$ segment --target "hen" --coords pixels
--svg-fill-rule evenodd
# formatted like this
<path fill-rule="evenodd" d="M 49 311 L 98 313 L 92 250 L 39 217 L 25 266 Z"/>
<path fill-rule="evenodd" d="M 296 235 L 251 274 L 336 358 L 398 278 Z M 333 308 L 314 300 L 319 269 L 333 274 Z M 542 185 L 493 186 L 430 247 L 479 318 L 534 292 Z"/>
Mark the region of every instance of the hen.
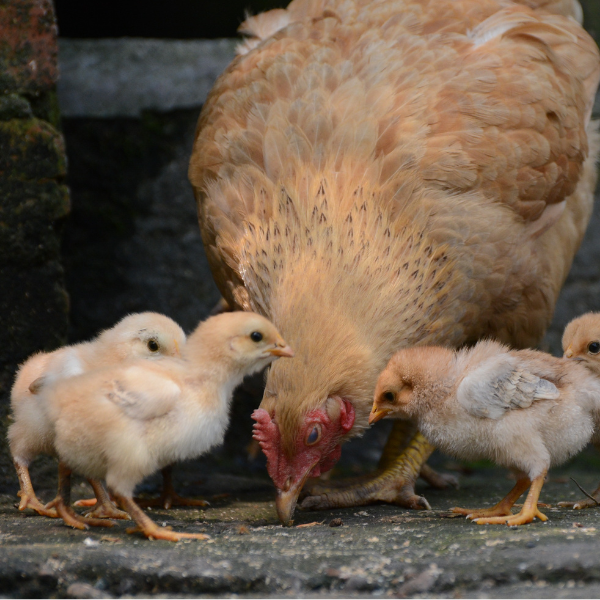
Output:
<path fill-rule="evenodd" d="M 272 320 L 297 352 L 295 361 L 280 361 L 269 370 L 261 408 L 255 412 L 255 434 L 268 458 L 268 470 L 277 488 L 277 510 L 282 522 L 289 521 L 304 482 L 330 469 L 340 457 L 340 444 L 364 432 L 377 376 L 397 348 L 427 343 L 457 347 L 487 335 L 520 348 L 538 343 L 550 321 L 555 302 L 590 217 L 599 139 L 589 120 L 600 71 L 597 46 L 576 20 L 581 11 L 576 1 L 424 0 L 294 0 L 287 9 L 252 17 L 241 28 L 251 39 L 216 83 L 200 115 L 189 171 L 197 200 L 202 236 L 215 279 L 229 306 L 260 312 Z M 400 441 L 401 422 L 385 448 L 379 475 L 347 489 L 318 489 L 302 503 L 304 507 L 322 508 L 388 501 L 411 507 L 427 506 L 414 492 L 414 479 L 433 449 L 419 433 Z"/>
<path fill-rule="evenodd" d="M 479 524 L 498 524 L 519 525 L 531 522 L 535 517 L 545 522 L 548 518 L 538 510 L 537 503 L 549 466 L 560 464 L 581 450 L 590 440 L 598 424 L 598 412 L 600 408 L 600 379 L 577 363 L 531 350 L 511 351 L 497 342 L 483 341 L 468 349 L 454 351 L 439 347 L 412 348 L 399 351 L 392 358 L 378 379 L 370 422 L 375 422 L 390 413 L 414 419 L 426 437 L 445 452 L 462 459 L 488 459 L 515 470 L 518 476 L 513 490 L 493 508 L 478 510 L 455 508 L 454 512 L 466 515 Z M 521 511 L 513 515 L 510 508 L 531 485 L 529 493 Z"/>

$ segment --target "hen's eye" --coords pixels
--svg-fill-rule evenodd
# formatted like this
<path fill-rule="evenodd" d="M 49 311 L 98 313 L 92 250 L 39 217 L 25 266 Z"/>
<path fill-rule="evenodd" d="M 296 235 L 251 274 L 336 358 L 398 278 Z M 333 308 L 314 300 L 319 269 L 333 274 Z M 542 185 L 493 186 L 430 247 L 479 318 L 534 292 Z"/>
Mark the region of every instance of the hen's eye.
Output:
<path fill-rule="evenodd" d="M 257 331 L 255 331 L 250 334 L 250 338 L 253 339 L 251 340 L 258 343 L 259 342 L 263 339 L 263 335 L 259 332 Z"/>
<path fill-rule="evenodd" d="M 153 339 L 150 339 L 147 343 L 147 345 L 148 349 L 152 352 L 156 352 L 158 351 L 160 347 L 157 341 Z"/>
<path fill-rule="evenodd" d="M 591 354 L 598 354 L 600 351 L 600 342 L 596 341 L 592 342 L 588 345 L 588 352 Z"/>
<path fill-rule="evenodd" d="M 315 425 L 309 434 L 306 438 L 306 445 L 313 445 L 318 442 L 321 436 L 321 428 L 319 425 Z"/>
<path fill-rule="evenodd" d="M 391 403 L 395 402 L 395 395 L 393 392 L 389 391 L 388 391 L 384 393 L 383 396 L 385 400 Z"/>

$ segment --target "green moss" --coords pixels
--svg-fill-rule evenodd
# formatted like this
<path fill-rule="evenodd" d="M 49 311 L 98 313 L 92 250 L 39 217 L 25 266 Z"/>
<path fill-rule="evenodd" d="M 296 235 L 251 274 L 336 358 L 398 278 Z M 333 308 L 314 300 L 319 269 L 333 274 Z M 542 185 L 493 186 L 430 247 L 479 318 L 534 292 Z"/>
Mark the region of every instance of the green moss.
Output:
<path fill-rule="evenodd" d="M 41 120 L 34 119 L 14 119 L 0 123 L 0 170 L 4 178 L 15 179 L 23 181 L 65 177 L 66 171 L 66 159 L 62 135 L 51 125 Z"/>

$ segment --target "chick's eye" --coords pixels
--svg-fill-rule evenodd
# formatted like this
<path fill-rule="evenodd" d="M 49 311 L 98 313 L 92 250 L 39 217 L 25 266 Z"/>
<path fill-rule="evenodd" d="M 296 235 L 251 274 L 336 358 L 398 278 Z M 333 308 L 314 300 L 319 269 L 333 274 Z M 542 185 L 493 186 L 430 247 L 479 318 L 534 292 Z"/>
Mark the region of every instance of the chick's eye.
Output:
<path fill-rule="evenodd" d="M 156 352 L 158 351 L 160 347 L 157 341 L 153 339 L 152 339 L 147 342 L 147 345 L 148 349 L 152 352 Z"/>
<path fill-rule="evenodd" d="M 259 342 L 263 339 L 263 335 L 259 332 L 257 331 L 255 331 L 250 334 L 250 338 L 253 339 L 251 340 L 258 343 Z"/>
<path fill-rule="evenodd" d="M 395 395 L 393 392 L 389 391 L 388 391 L 384 393 L 383 396 L 385 400 L 392 403 L 395 402 Z"/>
<path fill-rule="evenodd" d="M 588 345 L 588 352 L 592 354 L 598 354 L 600 351 L 600 342 L 596 341 L 592 342 Z"/>
<path fill-rule="evenodd" d="M 316 444 L 319 440 L 321 436 L 321 426 L 317 425 L 313 427 L 313 428 L 306 438 L 306 445 L 312 445 Z"/>

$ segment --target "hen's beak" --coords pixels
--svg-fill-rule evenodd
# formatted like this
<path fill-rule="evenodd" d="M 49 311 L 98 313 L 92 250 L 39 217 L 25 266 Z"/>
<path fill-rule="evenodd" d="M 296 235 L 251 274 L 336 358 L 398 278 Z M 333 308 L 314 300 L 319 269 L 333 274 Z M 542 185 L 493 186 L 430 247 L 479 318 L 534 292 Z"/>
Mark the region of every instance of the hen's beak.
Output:
<path fill-rule="evenodd" d="M 380 420 L 385 417 L 393 411 L 391 409 L 379 408 L 374 404 L 372 410 L 370 414 L 368 423 L 370 425 Z"/>
<path fill-rule="evenodd" d="M 564 358 L 571 358 L 573 355 L 573 351 L 571 346 L 569 346 L 564 353 Z"/>
<path fill-rule="evenodd" d="M 284 526 L 292 526 L 292 518 L 295 510 L 299 495 L 305 483 L 318 461 L 308 468 L 299 483 L 293 484 L 290 476 L 283 489 L 277 489 L 276 504 L 276 508 L 279 519 Z"/>
<path fill-rule="evenodd" d="M 268 350 L 269 353 L 275 356 L 280 357 L 293 357 L 294 353 L 291 347 L 282 340 L 276 344 L 273 348 Z"/>

